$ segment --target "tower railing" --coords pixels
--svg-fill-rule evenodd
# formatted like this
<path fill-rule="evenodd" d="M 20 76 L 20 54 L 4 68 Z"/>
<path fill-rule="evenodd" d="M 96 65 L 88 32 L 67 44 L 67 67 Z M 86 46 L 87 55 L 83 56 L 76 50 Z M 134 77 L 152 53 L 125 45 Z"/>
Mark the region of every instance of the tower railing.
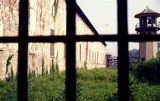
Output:
<path fill-rule="evenodd" d="M 147 26 L 141 26 L 138 22 L 135 26 L 136 30 L 138 28 L 160 28 L 160 23 L 147 24 L 145 25 Z"/>

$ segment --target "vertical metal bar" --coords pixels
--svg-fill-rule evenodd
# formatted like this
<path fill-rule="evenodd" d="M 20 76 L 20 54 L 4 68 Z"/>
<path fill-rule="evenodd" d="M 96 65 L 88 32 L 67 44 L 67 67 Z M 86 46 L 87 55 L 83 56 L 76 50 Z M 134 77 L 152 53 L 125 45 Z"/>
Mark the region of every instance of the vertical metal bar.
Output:
<path fill-rule="evenodd" d="M 75 27 L 75 12 L 76 14 L 75 6 L 75 2 L 76 4 L 75 0 L 66 0 L 67 8 L 67 23 L 66 28 L 67 26 L 67 35 L 68 41 L 66 43 L 66 54 L 67 52 L 66 57 L 66 101 L 76 101 L 76 75 L 75 60 L 75 41 L 73 39 L 75 35 L 76 30 Z"/>
<path fill-rule="evenodd" d="M 118 5 L 117 9 L 118 13 L 118 33 L 120 40 L 118 42 L 118 89 L 119 101 L 129 101 L 129 83 L 128 66 L 128 43 L 127 39 L 128 33 L 128 21 L 127 16 L 128 18 L 127 13 L 127 0 L 117 0 Z"/>
<path fill-rule="evenodd" d="M 27 0 L 20 0 L 19 7 L 19 40 L 20 38 L 19 43 L 19 45 L 18 52 L 19 50 L 18 54 L 19 52 L 18 61 L 18 101 L 27 101 L 28 91 L 28 87 L 27 72 L 27 58 L 28 44 L 27 40 L 28 34 L 28 7 L 29 1 Z"/>

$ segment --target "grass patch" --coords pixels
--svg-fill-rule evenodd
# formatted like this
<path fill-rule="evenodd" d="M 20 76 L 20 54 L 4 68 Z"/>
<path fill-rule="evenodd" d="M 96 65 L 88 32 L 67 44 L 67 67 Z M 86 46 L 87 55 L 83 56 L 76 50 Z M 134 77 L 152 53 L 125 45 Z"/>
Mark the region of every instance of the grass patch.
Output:
<path fill-rule="evenodd" d="M 152 85 L 146 82 L 142 82 L 138 80 L 140 79 L 138 79 L 132 74 L 130 74 L 130 85 L 129 85 L 131 93 L 130 91 L 130 101 L 160 101 L 160 96 L 159 98 L 160 92 L 160 85 L 158 84 L 153 85 L 152 83 Z"/>
<path fill-rule="evenodd" d="M 103 101 L 109 99 L 111 99 L 114 94 L 117 93 L 117 71 L 112 69 L 96 69 L 90 70 L 82 69 L 78 69 L 77 72 L 77 101 Z M 29 85 L 28 100 L 31 101 L 65 101 L 65 73 L 63 72 L 57 73 L 59 72 L 54 72 L 54 73 L 42 75 L 40 75 L 36 77 L 33 75 L 29 76 L 29 82 L 28 80 Z M 16 80 L 11 80 L 13 81 L 0 81 L 0 101 L 16 101 L 17 95 L 16 86 L 17 88 Z"/>
<path fill-rule="evenodd" d="M 116 101 L 118 100 L 118 96 L 117 91 L 118 91 L 117 84 L 117 69 L 94 69 L 90 70 L 82 69 L 78 69 L 77 72 L 77 89 L 76 93 L 77 97 L 77 101 Z M 28 81 L 29 85 L 28 101 L 65 101 L 65 73 L 63 72 L 54 72 L 54 73 L 36 76 L 30 76 Z M 154 84 L 151 85 L 146 82 L 142 82 L 138 79 L 132 74 L 130 74 L 130 101 L 160 101 L 160 96 L 159 98 L 160 92 L 160 86 L 159 84 L 153 85 Z M 14 80 L 6 81 L 0 81 L 0 101 L 17 101 L 17 85 L 15 78 Z"/>
<path fill-rule="evenodd" d="M 160 101 L 160 96 L 159 98 L 160 92 L 160 58 L 156 58 L 148 61 L 144 61 L 136 64 L 131 64 L 130 67 L 130 84 L 131 94 L 131 98 L 130 96 L 131 101 Z"/>
<path fill-rule="evenodd" d="M 77 101 L 117 101 L 113 99 L 116 98 L 115 93 L 116 95 L 118 90 L 117 85 L 117 70 L 115 69 L 95 69 L 91 70 L 79 69 L 77 72 Z"/>

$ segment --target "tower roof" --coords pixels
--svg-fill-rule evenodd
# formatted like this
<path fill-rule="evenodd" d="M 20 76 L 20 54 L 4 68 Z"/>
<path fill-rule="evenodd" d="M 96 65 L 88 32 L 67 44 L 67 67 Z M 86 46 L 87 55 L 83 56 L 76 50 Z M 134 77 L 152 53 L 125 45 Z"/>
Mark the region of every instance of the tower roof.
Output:
<path fill-rule="evenodd" d="M 146 9 L 139 13 L 135 15 L 135 18 L 140 18 L 144 16 L 151 16 L 160 17 L 160 13 L 154 11 L 147 6 Z"/>

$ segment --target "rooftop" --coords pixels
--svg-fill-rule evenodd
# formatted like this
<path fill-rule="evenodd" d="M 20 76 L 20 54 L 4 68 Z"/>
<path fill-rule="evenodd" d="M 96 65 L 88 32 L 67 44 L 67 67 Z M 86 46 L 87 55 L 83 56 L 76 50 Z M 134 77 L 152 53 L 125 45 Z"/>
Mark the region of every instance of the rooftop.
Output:
<path fill-rule="evenodd" d="M 135 18 L 140 18 L 144 16 L 151 16 L 160 17 L 160 13 L 156 12 L 155 11 L 151 9 L 147 6 L 146 9 L 135 15 Z"/>

